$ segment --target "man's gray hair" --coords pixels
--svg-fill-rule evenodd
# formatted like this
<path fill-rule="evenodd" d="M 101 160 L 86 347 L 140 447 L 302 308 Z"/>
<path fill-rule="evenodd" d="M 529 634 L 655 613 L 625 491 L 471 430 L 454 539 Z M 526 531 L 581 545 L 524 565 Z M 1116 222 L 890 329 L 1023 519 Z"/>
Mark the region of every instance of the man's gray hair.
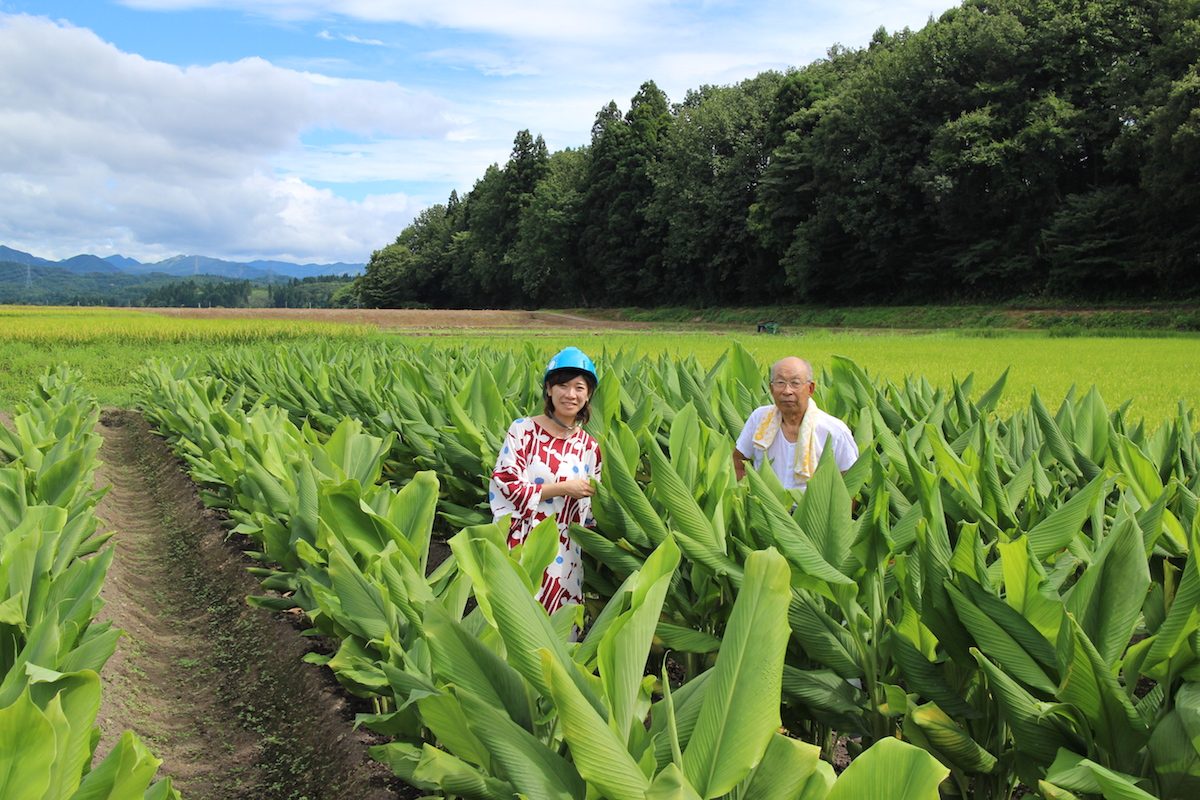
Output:
<path fill-rule="evenodd" d="M 805 373 L 809 381 L 813 380 L 813 370 L 811 364 L 805 359 L 794 356 L 790 356 L 779 359 L 772 364 L 770 372 L 770 379 L 775 379 L 777 373 L 777 369 L 785 362 L 790 361 L 798 361 L 803 367 Z"/>

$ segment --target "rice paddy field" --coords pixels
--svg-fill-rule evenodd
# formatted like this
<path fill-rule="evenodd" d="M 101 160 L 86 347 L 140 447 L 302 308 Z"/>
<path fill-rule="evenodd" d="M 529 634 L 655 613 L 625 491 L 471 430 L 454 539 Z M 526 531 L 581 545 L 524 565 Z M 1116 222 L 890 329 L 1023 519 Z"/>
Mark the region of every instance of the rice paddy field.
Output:
<path fill-rule="evenodd" d="M 982 392 L 1007 370 L 1008 380 L 1001 409 L 1025 403 L 1035 388 L 1047 406 L 1056 407 L 1073 387 L 1081 393 L 1095 384 L 1110 409 L 1129 401 L 1131 415 L 1145 419 L 1151 429 L 1180 406 L 1193 409 L 1200 394 L 1200 337 L 1169 335 L 1161 337 L 1062 337 L 1030 332 L 911 332 L 814 330 L 795 335 L 758 335 L 743 327 L 610 325 L 572 316 L 512 312 L 447 312 L 439 324 L 437 312 L 423 312 L 421 317 L 366 317 L 356 312 L 323 312 L 319 317 L 187 316 L 128 310 L 0 307 L 0 408 L 9 409 L 48 364 L 67 363 L 83 372 L 85 387 L 107 405 L 130 406 L 129 375 L 150 357 L 207 353 L 228 348 L 274 348 L 311 339 L 398 341 L 454 348 L 467 346 L 524 347 L 529 344 L 548 353 L 572 343 L 602 359 L 604 352 L 622 350 L 651 355 L 666 353 L 695 357 L 705 364 L 713 363 L 737 340 L 764 364 L 789 354 L 809 358 L 819 374 L 835 355 L 849 357 L 873 375 L 895 381 L 921 376 L 937 387 L 973 374 L 975 392 Z"/>
<path fill-rule="evenodd" d="M 1131 412 L 1150 421 L 1173 413 L 1180 401 L 1191 409 L 1200 395 L 1200 337 L 1128 338 L 1100 337 L 1061 338 L 1038 334 L 989 332 L 987 336 L 958 332 L 899 333 L 818 331 L 796 336 L 773 336 L 712 330 L 688 332 L 588 331 L 580 335 L 544 335 L 535 340 L 549 352 L 567 344 L 577 344 L 586 350 L 625 349 L 647 354 L 670 353 L 695 356 L 704 364 L 712 363 L 736 340 L 764 363 L 793 354 L 809 359 L 819 374 L 833 356 L 849 357 L 873 375 L 895 381 L 922 376 L 935 386 L 949 386 L 952 379 L 962 379 L 973 373 L 977 393 L 989 387 L 1005 370 L 1009 371 L 1005 398 L 1009 407 L 1025 403 L 1035 387 L 1047 405 L 1057 404 L 1073 386 L 1080 392 L 1095 384 L 1111 409 L 1129 400 Z M 459 335 L 443 339 L 446 345 L 494 345 L 527 341 L 526 337 L 495 332 L 485 335 Z"/>

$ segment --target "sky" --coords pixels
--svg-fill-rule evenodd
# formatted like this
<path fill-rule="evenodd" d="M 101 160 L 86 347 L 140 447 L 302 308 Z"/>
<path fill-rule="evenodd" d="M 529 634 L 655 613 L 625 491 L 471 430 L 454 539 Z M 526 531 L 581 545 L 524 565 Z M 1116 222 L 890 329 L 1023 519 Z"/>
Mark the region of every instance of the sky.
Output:
<path fill-rule="evenodd" d="M 0 244 L 55 260 L 79 254 L 122 255 L 149 262 L 184 253 L 238 260 L 275 259 L 300 263 L 367 262 L 372 252 L 391 243 L 422 209 L 468 191 L 490 163 L 505 164 L 519 129 L 542 135 L 551 151 L 587 144 L 596 113 L 611 100 L 624 111 L 644 80 L 654 80 L 673 103 L 701 85 L 729 85 L 771 69 L 781 71 L 820 60 L 831 46 L 862 47 L 876 30 L 918 29 L 956 3 L 946 0 L 611 0 L 599 2 L 475 0 L 0 0 Z"/>

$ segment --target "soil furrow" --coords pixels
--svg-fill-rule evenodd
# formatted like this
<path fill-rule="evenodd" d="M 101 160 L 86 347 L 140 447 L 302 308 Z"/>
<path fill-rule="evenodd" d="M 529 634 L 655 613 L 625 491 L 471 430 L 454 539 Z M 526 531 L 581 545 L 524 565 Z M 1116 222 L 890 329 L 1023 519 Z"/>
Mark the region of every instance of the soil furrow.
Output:
<path fill-rule="evenodd" d="M 111 487 L 97 509 L 104 528 L 114 530 L 114 557 L 102 594 L 106 604 L 99 616 L 127 632 L 101 675 L 104 681 L 99 756 L 110 749 L 125 728 L 133 729 L 164 762 L 159 774 L 171 775 L 187 800 L 362 798 L 373 800 L 397 797 L 402 790 L 386 769 L 368 758 L 369 734 L 352 732 L 352 715 L 343 696 L 325 670 L 301 662 L 309 643 L 289 622 L 246 605 L 244 598 L 259 591 L 256 581 L 245 571 L 246 559 L 231 547 L 217 516 L 203 507 L 192 484 L 164 444 L 135 411 L 110 410 L 103 413 L 98 430 L 105 437 L 96 485 Z"/>

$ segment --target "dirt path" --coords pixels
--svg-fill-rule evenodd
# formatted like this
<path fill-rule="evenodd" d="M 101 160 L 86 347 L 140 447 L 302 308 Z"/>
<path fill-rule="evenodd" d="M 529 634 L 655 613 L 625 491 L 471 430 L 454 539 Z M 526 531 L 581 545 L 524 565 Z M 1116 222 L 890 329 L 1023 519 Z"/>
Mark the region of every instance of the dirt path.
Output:
<path fill-rule="evenodd" d="M 369 759 L 367 734 L 352 733 L 352 715 L 326 670 L 300 662 L 308 643 L 290 623 L 245 605 L 244 596 L 258 592 L 257 582 L 245 571 L 245 559 L 228 544 L 217 518 L 200 504 L 194 487 L 167 448 L 136 412 L 108 409 L 97 428 L 105 436 L 97 485 L 112 487 L 97 509 L 103 526 L 116 531 L 114 557 L 102 594 L 106 604 L 99 617 L 127 631 L 103 672 L 100 755 L 109 751 L 123 730 L 131 727 L 164 762 L 159 774 L 171 775 L 187 800 L 360 798 L 374 800 L 406 796 L 387 769 Z"/>
<path fill-rule="evenodd" d="M 147 308 L 134 310 L 177 317 L 267 319 L 365 324 L 388 330 L 456 331 L 466 329 L 509 329 L 533 331 L 559 331 L 577 329 L 641 329 L 650 327 L 647 323 L 593 319 L 585 316 L 546 311 L 500 310 L 394 309 L 288 309 L 258 308 L 244 309 Z"/>

